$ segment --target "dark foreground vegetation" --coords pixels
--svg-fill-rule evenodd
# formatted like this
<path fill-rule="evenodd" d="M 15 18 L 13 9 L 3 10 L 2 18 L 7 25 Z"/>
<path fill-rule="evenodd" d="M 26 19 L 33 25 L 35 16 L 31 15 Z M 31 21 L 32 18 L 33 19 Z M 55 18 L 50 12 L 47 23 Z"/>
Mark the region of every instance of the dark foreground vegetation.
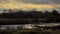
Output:
<path fill-rule="evenodd" d="M 58 30 L 45 30 L 41 31 L 37 30 L 11 30 L 5 29 L 7 30 L 0 30 L 0 34 L 60 34 L 60 31 Z"/>
<path fill-rule="evenodd" d="M 40 23 L 60 23 L 60 12 L 59 14 L 57 10 L 55 10 L 51 11 L 53 12 L 47 11 L 44 12 L 40 11 L 33 10 L 27 11 L 19 10 L 15 12 L 11 10 L 8 10 L 12 12 L 8 13 L 4 13 L 0 14 L 0 24 L 27 24 Z M 6 11 L 5 9 L 4 11 Z"/>

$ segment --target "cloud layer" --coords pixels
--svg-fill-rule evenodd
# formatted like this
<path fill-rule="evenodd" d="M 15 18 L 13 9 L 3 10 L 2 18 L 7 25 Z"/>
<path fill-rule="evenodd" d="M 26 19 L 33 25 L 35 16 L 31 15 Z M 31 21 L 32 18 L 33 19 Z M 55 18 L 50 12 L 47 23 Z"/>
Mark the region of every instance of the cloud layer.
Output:
<path fill-rule="evenodd" d="M 60 0 L 15 0 L 19 2 L 29 3 L 40 4 L 60 4 Z"/>
<path fill-rule="evenodd" d="M 0 0 L 0 8 L 4 8 L 15 9 L 13 8 L 22 9 L 35 9 L 39 10 L 48 9 L 46 10 L 50 9 L 59 8 L 60 10 L 60 0 Z"/>

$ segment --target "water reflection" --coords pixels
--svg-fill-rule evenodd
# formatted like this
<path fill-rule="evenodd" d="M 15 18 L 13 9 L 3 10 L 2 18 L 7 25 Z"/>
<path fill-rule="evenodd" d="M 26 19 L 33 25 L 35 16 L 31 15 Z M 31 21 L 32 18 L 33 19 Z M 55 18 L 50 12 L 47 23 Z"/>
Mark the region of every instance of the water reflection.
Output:
<path fill-rule="evenodd" d="M 26 24 L 14 25 L 0 25 L 0 29 L 17 29 L 19 28 L 26 29 L 24 28 L 29 29 L 38 28 L 33 26 L 37 26 L 48 27 L 55 26 L 59 26 L 60 24 L 60 23 L 41 23 L 39 24 Z"/>

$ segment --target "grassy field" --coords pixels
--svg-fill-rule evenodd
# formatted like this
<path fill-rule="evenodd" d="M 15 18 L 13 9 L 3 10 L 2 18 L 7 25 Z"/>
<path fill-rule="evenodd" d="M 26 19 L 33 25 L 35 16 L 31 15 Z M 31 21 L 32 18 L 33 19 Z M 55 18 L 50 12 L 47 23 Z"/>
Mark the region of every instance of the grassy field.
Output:
<path fill-rule="evenodd" d="M 0 34 L 60 34 L 60 31 L 58 30 L 41 30 L 43 31 L 39 30 L 30 30 L 26 29 L 20 30 L 16 30 L 12 29 L 12 30 L 7 29 L 5 30 L 0 30 Z"/>

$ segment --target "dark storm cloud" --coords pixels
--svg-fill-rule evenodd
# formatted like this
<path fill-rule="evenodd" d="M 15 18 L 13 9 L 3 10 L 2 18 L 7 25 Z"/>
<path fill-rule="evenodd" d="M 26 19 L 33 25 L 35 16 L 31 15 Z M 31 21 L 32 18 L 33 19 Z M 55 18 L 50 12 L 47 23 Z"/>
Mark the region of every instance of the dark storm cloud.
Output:
<path fill-rule="evenodd" d="M 60 0 L 16 0 L 24 3 L 28 3 L 39 4 L 60 4 Z"/>

